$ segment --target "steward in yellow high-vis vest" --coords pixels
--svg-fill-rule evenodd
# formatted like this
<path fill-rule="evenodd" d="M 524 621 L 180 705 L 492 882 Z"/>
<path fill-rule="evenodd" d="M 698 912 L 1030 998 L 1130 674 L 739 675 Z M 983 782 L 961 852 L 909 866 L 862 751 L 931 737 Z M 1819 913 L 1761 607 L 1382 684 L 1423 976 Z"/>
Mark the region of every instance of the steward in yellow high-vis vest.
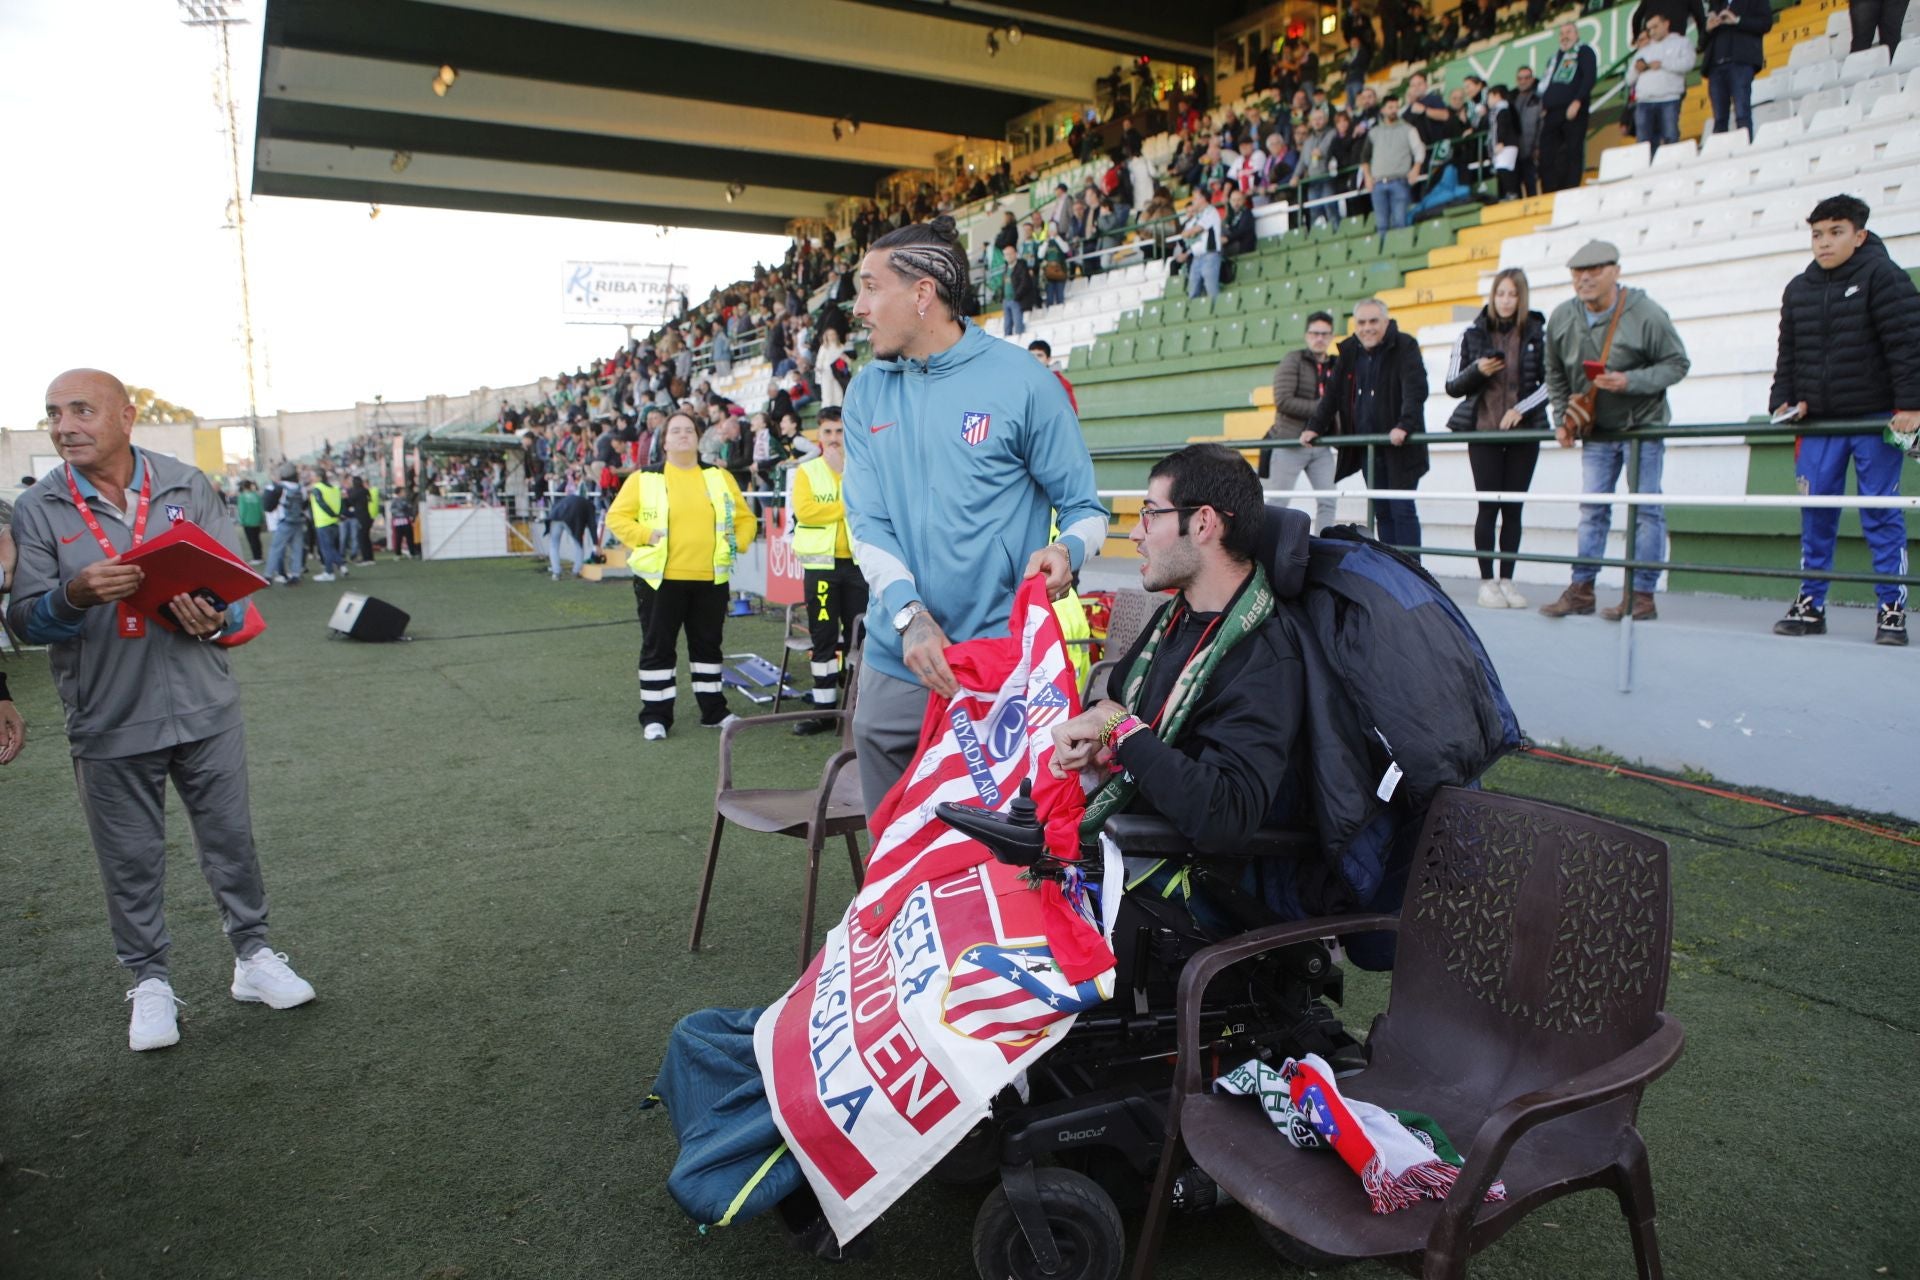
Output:
<path fill-rule="evenodd" d="M 844 432 L 839 408 L 830 406 L 820 410 L 818 432 L 821 455 L 797 468 L 793 484 L 795 524 L 792 549 L 804 572 L 804 599 L 808 614 L 811 643 L 812 702 L 817 710 L 832 710 L 839 694 L 844 653 L 851 651 L 853 623 L 867 611 L 867 583 L 853 558 L 841 486 L 845 461 Z M 834 729 L 833 721 L 818 719 L 797 724 L 793 732 L 802 736 Z"/>
<path fill-rule="evenodd" d="M 316 545 L 324 570 L 315 575 L 315 581 L 331 581 L 336 576 L 346 576 L 348 572 L 340 541 L 343 500 L 341 490 L 329 482 L 325 471 L 317 474 L 308 492 L 309 507 Z"/>
<path fill-rule="evenodd" d="M 663 464 L 629 474 L 607 512 L 607 526 L 630 549 L 637 612 L 643 634 L 638 671 L 642 703 L 639 717 L 647 740 L 664 738 L 673 720 L 678 635 L 685 628 L 692 686 L 704 725 L 717 726 L 729 717 L 722 684 L 722 637 L 732 565 L 757 533 L 758 521 L 729 472 L 698 465 L 698 428 L 690 416 L 677 412 L 667 420 Z"/>

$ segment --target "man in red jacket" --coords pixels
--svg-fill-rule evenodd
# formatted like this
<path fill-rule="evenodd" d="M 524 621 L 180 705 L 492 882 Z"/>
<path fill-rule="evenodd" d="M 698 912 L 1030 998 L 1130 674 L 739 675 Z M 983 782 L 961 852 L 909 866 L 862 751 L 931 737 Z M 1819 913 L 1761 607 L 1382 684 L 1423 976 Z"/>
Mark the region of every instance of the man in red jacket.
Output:
<path fill-rule="evenodd" d="M 1028 350 L 1046 367 L 1053 372 L 1067 394 L 1070 404 L 1077 416 L 1077 400 L 1072 384 L 1063 374 L 1053 368 L 1051 361 L 1051 345 L 1043 339 L 1036 339 L 1028 344 Z"/>

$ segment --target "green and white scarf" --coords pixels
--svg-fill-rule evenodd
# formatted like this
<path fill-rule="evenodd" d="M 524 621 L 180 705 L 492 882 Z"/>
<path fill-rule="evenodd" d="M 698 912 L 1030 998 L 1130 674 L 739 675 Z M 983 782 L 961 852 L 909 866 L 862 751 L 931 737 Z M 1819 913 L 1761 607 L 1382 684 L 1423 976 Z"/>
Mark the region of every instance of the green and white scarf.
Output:
<path fill-rule="evenodd" d="M 1229 604 L 1217 630 L 1184 667 L 1170 692 L 1156 732 L 1162 743 L 1175 743 L 1219 661 L 1242 640 L 1272 617 L 1276 600 L 1263 568 L 1257 564 Z M 1135 711 L 1155 655 L 1169 633 L 1174 620 L 1184 610 L 1174 607 L 1161 609 L 1142 648 L 1120 686 L 1120 703 Z M 1124 809 L 1136 793 L 1138 784 L 1125 772 L 1115 772 L 1089 800 L 1079 829 L 1083 840 L 1096 837 L 1109 816 Z"/>

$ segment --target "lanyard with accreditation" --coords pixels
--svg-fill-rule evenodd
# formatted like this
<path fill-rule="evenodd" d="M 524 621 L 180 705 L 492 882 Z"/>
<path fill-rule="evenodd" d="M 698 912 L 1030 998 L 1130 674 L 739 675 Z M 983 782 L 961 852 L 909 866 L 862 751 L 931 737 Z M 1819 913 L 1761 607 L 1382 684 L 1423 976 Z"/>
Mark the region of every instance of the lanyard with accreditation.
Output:
<path fill-rule="evenodd" d="M 69 465 L 66 474 L 70 495 L 81 516 L 107 558 L 111 559 L 119 555 L 81 494 Z M 138 548 L 143 540 L 150 508 L 152 470 L 143 466 L 143 475 L 132 533 L 132 548 Z M 146 620 L 124 600 L 117 604 L 116 634 L 122 638 L 143 638 L 146 632 Z"/>

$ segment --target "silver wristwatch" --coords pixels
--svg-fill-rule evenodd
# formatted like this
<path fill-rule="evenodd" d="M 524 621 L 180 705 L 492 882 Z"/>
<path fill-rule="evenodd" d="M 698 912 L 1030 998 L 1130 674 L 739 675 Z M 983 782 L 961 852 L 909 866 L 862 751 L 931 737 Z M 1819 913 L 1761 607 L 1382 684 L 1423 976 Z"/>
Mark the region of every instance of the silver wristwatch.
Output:
<path fill-rule="evenodd" d="M 903 635 L 911 624 L 914 618 L 927 611 L 926 606 L 920 601 L 916 599 L 903 606 L 894 616 L 892 622 L 897 633 Z"/>

